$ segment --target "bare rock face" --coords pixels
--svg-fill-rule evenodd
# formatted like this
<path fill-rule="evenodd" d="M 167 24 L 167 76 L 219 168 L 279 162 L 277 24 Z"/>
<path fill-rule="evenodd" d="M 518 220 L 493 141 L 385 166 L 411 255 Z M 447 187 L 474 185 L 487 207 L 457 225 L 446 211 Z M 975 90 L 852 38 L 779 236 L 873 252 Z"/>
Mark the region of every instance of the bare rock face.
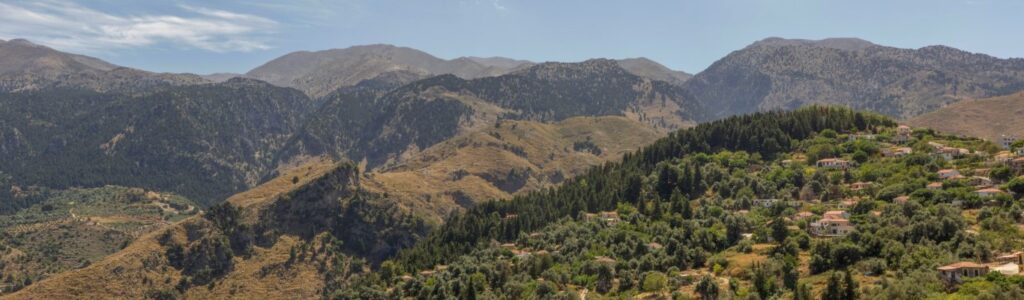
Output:
<path fill-rule="evenodd" d="M 829 39 L 816 41 L 769 38 L 729 54 L 684 84 L 684 88 L 708 109 L 707 119 L 716 119 L 732 115 L 768 110 L 793 109 L 809 103 L 832 104 L 873 111 L 897 117 L 908 117 L 921 114 L 967 98 L 981 98 L 1008 94 L 1024 89 L 1024 59 L 1001 59 L 982 54 L 971 53 L 943 46 L 931 46 L 918 49 L 903 49 L 881 46 L 857 39 Z"/>

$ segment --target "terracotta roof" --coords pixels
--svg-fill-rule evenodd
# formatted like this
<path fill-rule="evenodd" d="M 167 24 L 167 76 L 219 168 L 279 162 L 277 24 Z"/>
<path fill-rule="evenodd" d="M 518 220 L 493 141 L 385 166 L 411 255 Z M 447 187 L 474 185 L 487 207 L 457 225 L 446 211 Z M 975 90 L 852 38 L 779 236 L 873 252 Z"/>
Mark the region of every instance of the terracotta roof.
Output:
<path fill-rule="evenodd" d="M 976 191 L 976 192 L 981 193 L 1003 193 L 1003 191 L 999 189 L 993 188 L 987 188 L 985 189 L 981 189 Z"/>

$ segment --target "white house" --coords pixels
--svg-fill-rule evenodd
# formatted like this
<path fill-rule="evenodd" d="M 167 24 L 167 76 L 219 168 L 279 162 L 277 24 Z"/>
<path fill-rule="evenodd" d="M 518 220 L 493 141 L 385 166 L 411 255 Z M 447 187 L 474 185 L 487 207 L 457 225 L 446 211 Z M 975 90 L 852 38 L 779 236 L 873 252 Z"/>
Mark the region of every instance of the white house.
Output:
<path fill-rule="evenodd" d="M 985 276 L 989 271 L 989 267 L 987 266 L 972 262 L 959 262 L 937 268 L 941 277 L 949 283 L 961 283 L 964 278 Z"/>
<path fill-rule="evenodd" d="M 836 158 L 828 158 L 826 159 L 822 159 L 816 162 L 816 166 L 820 168 L 835 169 L 844 169 L 849 168 L 853 164 L 850 162 L 842 159 Z"/>
<path fill-rule="evenodd" d="M 1000 144 L 1002 147 L 1006 149 L 1010 149 L 1011 145 L 1016 141 L 1016 137 L 1009 135 L 1002 135 L 1000 140 Z"/>
<path fill-rule="evenodd" d="M 823 237 L 831 237 L 844 236 L 856 230 L 855 228 L 848 219 L 849 214 L 844 211 L 829 211 L 824 214 L 822 219 L 809 224 L 809 229 L 812 235 Z"/>

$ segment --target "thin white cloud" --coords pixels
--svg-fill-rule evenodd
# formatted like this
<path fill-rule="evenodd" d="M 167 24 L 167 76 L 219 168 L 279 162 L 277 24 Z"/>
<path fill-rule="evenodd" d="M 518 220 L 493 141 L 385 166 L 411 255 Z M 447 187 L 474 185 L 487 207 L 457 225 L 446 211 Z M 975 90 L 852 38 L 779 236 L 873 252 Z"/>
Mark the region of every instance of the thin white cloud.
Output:
<path fill-rule="evenodd" d="M 495 9 L 502 11 L 507 10 L 507 8 L 499 2 L 501 1 L 499 0 L 493 0 L 493 5 Z"/>
<path fill-rule="evenodd" d="M 263 17 L 195 6 L 180 6 L 183 15 L 143 15 L 131 16 L 110 14 L 72 3 L 43 2 L 25 3 L 0 3 L 0 39 L 23 38 L 64 50 L 84 52 L 102 52 L 119 49 L 151 46 L 165 43 L 188 48 L 194 48 L 217 52 L 244 52 L 270 48 L 265 35 L 274 30 L 279 23 Z"/>

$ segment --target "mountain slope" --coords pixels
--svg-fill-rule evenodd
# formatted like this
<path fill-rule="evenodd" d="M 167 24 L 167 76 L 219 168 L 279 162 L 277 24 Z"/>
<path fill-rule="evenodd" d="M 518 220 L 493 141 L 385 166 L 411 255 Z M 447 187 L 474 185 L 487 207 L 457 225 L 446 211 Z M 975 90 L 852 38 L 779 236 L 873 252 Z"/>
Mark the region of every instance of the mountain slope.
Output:
<path fill-rule="evenodd" d="M 908 123 L 917 127 L 926 127 L 953 134 L 972 136 L 986 139 L 997 143 L 1003 135 L 1011 135 L 1019 139 L 1024 137 L 1024 92 L 1010 95 L 984 99 L 963 101 L 910 119 Z"/>
<path fill-rule="evenodd" d="M 129 93 L 144 93 L 156 88 L 202 83 L 207 81 L 196 75 L 184 74 L 154 73 L 117 66 L 92 57 L 62 52 L 21 39 L 0 42 L 0 92 L 36 90 L 54 87 L 64 87 L 83 88 L 98 91 L 113 91 Z"/>
<path fill-rule="evenodd" d="M 281 86 L 294 87 L 303 91 L 315 98 L 322 97 L 339 88 L 354 85 L 363 80 L 373 78 L 385 72 L 404 71 L 425 75 L 453 74 L 463 78 L 474 78 L 504 74 L 510 69 L 502 67 L 503 63 L 494 62 L 486 65 L 469 58 L 444 60 L 415 49 L 378 44 L 312 52 L 294 52 L 268 62 L 246 73 L 250 77 L 266 81 Z"/>
<path fill-rule="evenodd" d="M 123 250 L 87 267 L 63 273 L 29 286 L 9 296 L 13 299 L 62 298 L 140 298 L 181 297 L 196 299 L 251 298 L 311 298 L 319 296 L 325 285 L 341 276 L 362 273 L 368 265 L 410 244 L 417 234 L 422 234 L 425 229 L 389 205 L 387 199 L 361 191 L 355 167 L 348 164 L 335 164 L 328 161 L 316 161 L 284 172 L 278 177 L 252 190 L 232 197 L 228 203 L 213 207 L 201 216 L 189 218 L 140 238 Z"/>
<path fill-rule="evenodd" d="M 694 75 L 679 71 L 672 70 L 658 63 L 645 58 L 630 58 L 617 60 L 620 66 L 635 75 L 655 80 L 664 81 L 676 85 L 681 85 L 686 81 L 690 79 Z"/>
<path fill-rule="evenodd" d="M 709 110 L 707 119 L 715 119 L 737 114 L 779 109 L 792 109 L 808 103 L 835 104 L 874 111 L 897 117 L 908 117 L 924 113 L 964 99 L 988 97 L 1009 94 L 1024 89 L 1024 59 L 1001 59 L 941 46 L 933 46 L 916 49 L 900 49 L 875 45 L 861 40 L 845 39 L 829 39 L 820 41 L 790 40 L 771 38 L 753 44 L 743 49 L 731 53 L 685 83 L 685 88 Z"/>
<path fill-rule="evenodd" d="M 299 91 L 277 87 L 250 79 L 233 79 L 223 83 L 181 87 L 140 97 L 131 97 L 77 90 L 49 89 L 33 92 L 0 94 L 0 153 L 9 158 L 0 162 L 0 169 L 20 185 L 41 185 L 59 188 L 71 186 L 98 186 L 114 184 L 175 192 L 207 204 L 254 185 L 267 173 L 276 167 L 273 162 L 274 155 L 315 104 Z"/>
<path fill-rule="evenodd" d="M 18 200 L 26 200 L 37 204 L 13 213 L 0 213 L 0 244 L 5 245 L 0 252 L 0 273 L 13 280 L 0 284 L 0 292 L 8 292 L 27 282 L 36 282 L 51 275 L 86 266 L 118 251 L 137 237 L 197 213 L 199 209 L 194 202 L 176 195 L 116 186 L 108 186 L 98 188 L 59 190 L 31 187 L 16 187 Z M 38 200 L 29 200 L 24 198 L 43 198 Z"/>
<path fill-rule="evenodd" d="M 629 73 L 610 60 L 593 60 L 581 63 L 545 63 L 502 76 L 466 80 L 448 74 L 414 82 L 383 94 L 376 92 L 337 93 L 325 99 L 323 105 L 308 121 L 279 156 L 280 161 L 287 162 L 296 158 L 323 155 L 365 162 L 367 167 L 373 168 L 411 156 L 431 146 L 461 133 L 473 132 L 494 125 L 497 120 L 527 120 L 551 122 L 578 116 L 626 116 L 658 130 L 666 131 L 688 126 L 700 111 L 679 88 L 663 82 L 645 79 Z"/>
<path fill-rule="evenodd" d="M 395 166 L 386 166 L 367 175 L 363 182 L 367 189 L 378 191 L 400 199 L 400 205 L 439 224 L 447 216 L 485 201 L 507 199 L 512 196 L 554 186 L 606 161 L 617 160 L 625 153 L 652 142 L 663 135 L 639 122 L 622 117 L 604 116 L 600 117 L 578 117 L 551 124 L 531 121 L 502 121 L 493 127 L 457 136 L 433 146 Z"/>

